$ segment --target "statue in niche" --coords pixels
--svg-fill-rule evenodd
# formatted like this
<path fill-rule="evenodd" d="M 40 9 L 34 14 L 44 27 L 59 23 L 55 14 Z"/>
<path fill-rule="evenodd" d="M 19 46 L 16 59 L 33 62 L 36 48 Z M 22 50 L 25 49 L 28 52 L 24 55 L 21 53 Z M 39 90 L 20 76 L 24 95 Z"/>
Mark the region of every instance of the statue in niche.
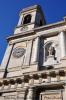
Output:
<path fill-rule="evenodd" d="M 54 47 L 50 46 L 48 50 L 49 56 L 52 55 L 54 55 L 54 59 L 56 60 L 55 54 L 56 52 Z"/>
<path fill-rule="evenodd" d="M 55 48 L 51 46 L 51 48 L 50 46 L 48 50 L 49 54 L 50 55 L 55 55 Z"/>

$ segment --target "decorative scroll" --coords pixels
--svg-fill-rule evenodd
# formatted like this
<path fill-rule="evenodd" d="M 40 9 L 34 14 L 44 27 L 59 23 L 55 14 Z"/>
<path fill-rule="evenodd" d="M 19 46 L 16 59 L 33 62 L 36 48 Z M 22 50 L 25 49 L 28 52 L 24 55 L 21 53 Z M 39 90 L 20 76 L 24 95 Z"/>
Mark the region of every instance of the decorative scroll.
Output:
<path fill-rule="evenodd" d="M 27 26 L 23 26 L 20 30 L 20 31 L 24 31 L 28 30 L 28 27 Z M 23 34 L 25 34 L 24 32 Z"/>

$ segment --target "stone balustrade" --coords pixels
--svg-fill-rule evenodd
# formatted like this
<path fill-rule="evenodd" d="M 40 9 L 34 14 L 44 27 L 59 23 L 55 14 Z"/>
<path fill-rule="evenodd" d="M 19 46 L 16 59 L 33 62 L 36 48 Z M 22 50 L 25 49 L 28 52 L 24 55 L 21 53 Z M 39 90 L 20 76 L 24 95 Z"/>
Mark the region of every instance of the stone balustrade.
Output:
<path fill-rule="evenodd" d="M 2 92 L 5 88 L 3 87 L 7 86 L 7 90 L 11 89 L 11 85 L 15 86 L 12 88 L 14 89 L 18 88 L 18 84 L 24 84 L 22 85 L 20 86 L 24 86 L 26 82 L 27 83 L 28 83 L 28 86 L 33 85 L 35 85 L 34 81 L 37 80 L 38 80 L 38 84 L 46 83 L 50 83 L 53 81 L 50 79 L 55 78 L 56 78 L 57 81 L 54 82 L 60 82 L 60 80 L 61 82 L 60 77 L 65 77 L 66 75 L 66 71 L 59 69 L 61 70 L 57 70 L 43 71 L 33 72 L 32 74 L 30 73 L 24 74 L 24 75 L 20 77 L 8 78 L 7 78 L 0 80 L 0 89 Z M 31 83 L 29 83 L 30 79 L 31 81 Z M 44 81 L 44 79 L 45 79 L 45 80 Z M 48 81 L 45 81 L 46 80 Z"/>

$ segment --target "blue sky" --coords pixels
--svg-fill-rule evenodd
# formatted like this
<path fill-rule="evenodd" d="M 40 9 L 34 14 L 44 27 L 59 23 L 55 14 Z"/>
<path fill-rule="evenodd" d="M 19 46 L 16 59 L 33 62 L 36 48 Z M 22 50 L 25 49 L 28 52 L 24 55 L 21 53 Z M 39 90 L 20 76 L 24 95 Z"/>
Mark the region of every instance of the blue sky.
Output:
<path fill-rule="evenodd" d="M 41 5 L 42 9 L 44 13 L 47 24 L 54 23 L 58 21 L 63 20 L 63 17 L 66 16 L 66 0 L 0 0 L 0 63 L 1 63 L 3 56 L 5 52 L 6 46 L 7 48 L 7 43 L 6 38 L 11 35 L 13 35 L 13 31 L 15 27 L 17 24 L 19 18 L 19 14 L 20 10 L 21 10 L 26 7 L 37 4 Z"/>

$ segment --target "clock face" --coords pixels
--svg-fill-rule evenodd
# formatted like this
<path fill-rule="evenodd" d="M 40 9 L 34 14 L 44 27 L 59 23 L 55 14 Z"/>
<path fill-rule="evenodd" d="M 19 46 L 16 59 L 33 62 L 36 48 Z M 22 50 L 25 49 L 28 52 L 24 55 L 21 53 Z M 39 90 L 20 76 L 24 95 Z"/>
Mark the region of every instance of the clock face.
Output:
<path fill-rule="evenodd" d="M 12 55 L 16 58 L 20 58 L 21 57 L 25 54 L 26 51 L 27 50 L 21 47 L 17 47 L 13 49 L 13 51 Z"/>

